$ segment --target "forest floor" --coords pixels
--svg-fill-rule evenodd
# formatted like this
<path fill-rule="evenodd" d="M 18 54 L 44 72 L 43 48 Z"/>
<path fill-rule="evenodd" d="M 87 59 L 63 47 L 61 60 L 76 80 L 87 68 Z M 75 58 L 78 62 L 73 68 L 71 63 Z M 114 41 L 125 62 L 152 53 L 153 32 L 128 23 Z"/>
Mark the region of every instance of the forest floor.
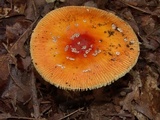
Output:
<path fill-rule="evenodd" d="M 0 0 L 0 119 L 20 119 L 33 120 L 31 119 L 48 120 L 160 120 L 160 0 L 89 0 L 22 0 Z M 51 85 L 43 80 L 33 67 L 31 60 L 29 46 L 31 34 L 38 21 L 50 11 L 65 6 L 71 6 L 69 5 L 82 6 L 92 6 L 101 9 L 111 11 L 129 23 L 136 33 L 140 43 L 140 55 L 137 63 L 133 69 L 123 77 L 110 85 L 94 90 L 79 92 L 66 91 L 55 87 L 56 86 Z"/>

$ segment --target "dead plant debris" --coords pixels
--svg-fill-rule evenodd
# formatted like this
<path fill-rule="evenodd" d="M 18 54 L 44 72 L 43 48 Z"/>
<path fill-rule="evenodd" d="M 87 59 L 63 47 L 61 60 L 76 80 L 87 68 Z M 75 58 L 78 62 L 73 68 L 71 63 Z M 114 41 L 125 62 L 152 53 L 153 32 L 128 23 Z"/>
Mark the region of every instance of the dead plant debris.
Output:
<path fill-rule="evenodd" d="M 80 120 L 102 120 L 106 119 L 119 120 L 123 119 L 128 120 L 160 120 L 160 105 L 159 101 L 160 93 L 160 0 L 135 0 L 131 1 L 125 0 L 105 0 L 107 1 L 99 0 L 1 0 L 0 3 L 0 74 L 0 119 L 22 119 L 35 120 L 33 119 L 48 120 L 67 120 L 71 119 Z M 95 90 L 83 92 L 77 92 L 65 91 L 57 88 L 44 81 L 32 66 L 29 49 L 30 36 L 37 22 L 48 12 L 57 8 L 70 5 L 83 5 L 96 7 L 105 10 L 111 11 L 119 16 L 130 24 L 139 38 L 141 49 L 140 57 L 137 64 L 129 73 L 119 80 L 111 85 Z"/>

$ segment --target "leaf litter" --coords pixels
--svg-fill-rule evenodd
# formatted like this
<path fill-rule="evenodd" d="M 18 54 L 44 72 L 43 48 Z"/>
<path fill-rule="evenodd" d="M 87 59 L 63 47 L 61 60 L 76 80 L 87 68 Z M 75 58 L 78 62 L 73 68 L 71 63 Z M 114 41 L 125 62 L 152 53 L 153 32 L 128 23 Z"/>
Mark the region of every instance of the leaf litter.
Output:
<path fill-rule="evenodd" d="M 0 3 L 0 78 L 0 119 L 37 119 L 46 120 L 59 119 L 64 120 L 68 119 L 85 120 L 108 119 L 119 120 L 123 119 L 130 120 L 160 120 L 160 106 L 159 102 L 160 92 L 160 17 L 160 1 L 156 0 L 151 1 L 147 0 L 135 0 L 131 1 L 125 0 L 115 0 L 113 1 L 109 0 L 105 1 L 97 0 L 54 0 L 50 1 L 40 0 L 1 0 Z M 128 74 L 121 78 L 116 82 L 108 86 L 95 90 L 83 92 L 74 92 L 61 90 L 45 82 L 37 72 L 33 68 L 30 56 L 29 47 L 30 36 L 38 21 L 47 13 L 53 9 L 70 5 L 84 5 L 97 7 L 101 9 L 112 11 L 130 24 L 136 33 L 140 42 L 141 51 L 139 59 L 135 67 Z"/>

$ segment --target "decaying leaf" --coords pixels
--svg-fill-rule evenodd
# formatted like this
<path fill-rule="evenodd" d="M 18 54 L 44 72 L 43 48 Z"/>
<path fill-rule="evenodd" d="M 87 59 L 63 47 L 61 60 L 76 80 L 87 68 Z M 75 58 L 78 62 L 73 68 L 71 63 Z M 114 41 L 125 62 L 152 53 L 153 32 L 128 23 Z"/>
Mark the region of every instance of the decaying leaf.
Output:
<path fill-rule="evenodd" d="M 47 3 L 52 3 L 56 1 L 57 0 L 46 0 Z"/>
<path fill-rule="evenodd" d="M 150 53 L 146 54 L 146 59 L 150 62 L 155 63 L 157 66 L 158 67 L 160 68 L 160 53 L 156 52 L 152 53 Z"/>
<path fill-rule="evenodd" d="M 19 54 L 20 55 L 23 57 L 27 56 L 26 55 L 26 51 L 24 49 L 24 44 L 29 37 L 32 32 L 32 30 L 34 26 L 37 21 L 37 18 L 23 33 L 16 42 L 11 48 L 10 51 L 13 56 L 15 56 Z"/>
<path fill-rule="evenodd" d="M 11 10 L 11 8 L 4 8 L 0 7 L 0 18 L 4 18 L 8 17 L 9 13 Z"/>
<path fill-rule="evenodd" d="M 158 87 L 157 86 L 157 80 L 159 76 L 159 75 L 151 70 L 151 68 L 147 67 L 146 71 L 148 75 L 146 78 L 142 78 L 141 80 L 140 74 L 134 73 L 132 74 L 134 77 L 135 82 L 134 83 L 132 86 L 133 91 L 127 95 L 127 96 L 123 102 L 123 108 L 124 110 L 128 110 L 132 113 L 139 119 L 149 118 L 150 119 L 154 119 L 157 112 L 159 112 L 160 106 L 158 101 L 159 101 L 158 95 L 159 97 L 160 95 L 160 91 Z"/>
<path fill-rule="evenodd" d="M 6 37 L 8 38 L 9 42 L 10 43 L 15 42 L 26 30 L 30 24 L 30 22 L 26 21 L 18 21 L 20 22 L 16 22 L 13 26 L 8 26 L 7 24 L 6 29 Z"/>
<path fill-rule="evenodd" d="M 147 15 L 145 16 L 141 16 L 141 24 L 143 31 L 147 34 L 148 34 L 152 31 L 154 30 L 155 26 L 155 20 L 150 16 L 152 15 Z"/>
<path fill-rule="evenodd" d="M 0 79 L 3 80 L 7 80 L 9 73 L 8 64 L 8 60 L 9 56 L 7 55 L 1 55 L 0 58 L 0 67 L 1 65 L 0 74 Z"/>
<path fill-rule="evenodd" d="M 104 120 L 108 119 L 117 120 L 123 119 L 128 120 L 160 120 L 160 106 L 159 102 L 160 94 L 160 19 L 160 0 L 0 0 L 0 89 L 0 119 L 30 119 L 32 120 L 36 118 L 42 120 L 63 119 Z M 100 8 L 104 10 L 111 11 L 119 16 L 131 25 L 139 39 L 141 48 L 140 49 L 141 53 L 137 64 L 133 70 L 129 72 L 130 77 L 125 76 L 112 85 L 94 91 L 80 92 L 68 92 L 58 89 L 47 83 L 42 82 L 42 78 L 35 74 L 35 79 L 31 82 L 33 72 L 31 69 L 31 59 L 29 49 L 29 39 L 38 20 L 45 16 L 48 12 L 57 8 L 71 5 L 87 5 Z"/>

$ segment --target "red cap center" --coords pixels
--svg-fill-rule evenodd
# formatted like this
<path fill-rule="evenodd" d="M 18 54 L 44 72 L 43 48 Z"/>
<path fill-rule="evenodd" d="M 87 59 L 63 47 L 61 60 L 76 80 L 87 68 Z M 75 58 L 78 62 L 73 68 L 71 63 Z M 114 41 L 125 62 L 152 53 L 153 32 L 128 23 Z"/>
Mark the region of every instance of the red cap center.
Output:
<path fill-rule="evenodd" d="M 76 57 L 81 57 L 79 56 L 84 57 L 86 58 L 89 54 L 93 54 L 93 52 L 92 52 L 94 49 L 94 41 L 95 43 L 94 37 L 93 39 L 90 35 L 86 34 L 74 33 L 76 34 L 73 34 L 70 38 L 70 43 L 65 46 L 65 51 L 66 51 L 68 55 L 68 59 L 69 57 L 73 57 L 73 59 Z"/>

